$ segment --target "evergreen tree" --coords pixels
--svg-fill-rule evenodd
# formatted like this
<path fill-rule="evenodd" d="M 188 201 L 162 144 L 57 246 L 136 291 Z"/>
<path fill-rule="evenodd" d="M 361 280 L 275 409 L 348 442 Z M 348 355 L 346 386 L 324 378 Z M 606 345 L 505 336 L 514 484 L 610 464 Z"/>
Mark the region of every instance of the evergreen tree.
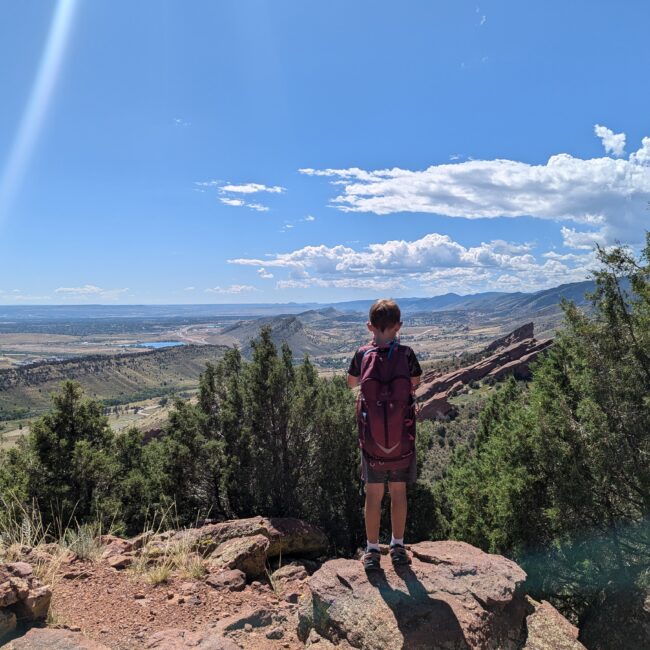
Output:
<path fill-rule="evenodd" d="M 36 501 L 46 522 L 51 523 L 56 518 L 65 526 L 75 518 L 81 522 L 94 516 L 108 518 L 116 505 L 110 493 L 115 469 L 114 459 L 112 454 L 114 435 L 108 424 L 108 418 L 102 414 L 102 407 L 99 402 L 83 398 L 82 387 L 78 382 L 64 381 L 59 393 L 53 395 L 53 410 L 34 422 L 24 449 L 29 467 L 27 481 L 27 497 Z"/>
<path fill-rule="evenodd" d="M 631 593 L 646 577 L 650 556 L 650 382 L 648 356 L 650 349 L 650 233 L 646 234 L 645 250 L 638 262 L 626 248 L 596 249 L 602 267 L 594 273 L 597 288 L 591 295 L 594 315 L 584 313 L 571 303 L 563 302 L 566 327 L 558 333 L 552 348 L 533 365 L 533 379 L 528 390 L 518 390 L 513 379 L 494 396 L 482 415 L 475 452 L 459 450 L 444 482 L 452 534 L 490 550 L 515 556 L 529 573 L 529 585 L 541 596 L 553 599 L 564 611 L 578 619 L 606 593 Z"/>

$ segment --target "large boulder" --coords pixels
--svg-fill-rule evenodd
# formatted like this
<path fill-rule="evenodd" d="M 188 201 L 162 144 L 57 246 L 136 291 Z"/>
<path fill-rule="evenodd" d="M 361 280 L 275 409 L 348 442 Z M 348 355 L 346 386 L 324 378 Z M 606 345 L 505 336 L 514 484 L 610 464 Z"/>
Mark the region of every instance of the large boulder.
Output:
<path fill-rule="evenodd" d="M 268 538 L 263 535 L 253 535 L 255 536 L 229 539 L 218 546 L 211 555 L 210 564 L 216 569 L 238 569 L 251 578 L 265 574 L 267 554 L 270 544 Z"/>
<path fill-rule="evenodd" d="M 521 648 L 525 638 L 526 601 L 522 588 L 526 575 L 517 564 L 499 555 L 488 554 L 464 542 L 443 541 L 439 542 L 424 542 L 410 546 L 413 557 L 411 566 L 393 568 L 387 556 L 382 558 L 382 571 L 367 575 L 359 560 L 338 559 L 327 562 L 308 579 L 309 595 L 301 605 L 299 629 L 300 639 L 307 641 L 312 630 L 334 643 L 346 640 L 351 646 L 365 650 L 381 650 L 388 648 L 426 649 L 431 650 L 468 648 L 515 650 Z"/>
<path fill-rule="evenodd" d="M 213 552 L 221 544 L 230 539 L 263 535 L 269 540 L 268 557 L 283 555 L 318 556 L 326 551 L 328 544 L 327 537 L 320 528 L 296 518 L 279 518 L 251 517 L 251 518 L 231 520 L 176 532 L 170 536 L 166 543 L 171 544 L 185 544 L 195 551 L 207 555 Z"/>

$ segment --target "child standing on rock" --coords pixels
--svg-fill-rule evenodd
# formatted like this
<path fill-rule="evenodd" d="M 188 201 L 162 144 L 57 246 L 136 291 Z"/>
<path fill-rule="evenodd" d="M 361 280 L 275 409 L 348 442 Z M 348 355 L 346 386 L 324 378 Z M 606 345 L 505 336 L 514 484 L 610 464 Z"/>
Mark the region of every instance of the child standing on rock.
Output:
<path fill-rule="evenodd" d="M 404 547 L 404 535 L 407 512 L 406 484 L 415 482 L 416 476 L 414 388 L 418 385 L 422 371 L 412 348 L 399 344 L 398 333 L 402 325 L 400 307 L 392 300 L 381 299 L 374 303 L 370 309 L 367 326 L 373 337 L 372 343 L 359 348 L 352 359 L 348 371 L 348 384 L 351 388 L 361 386 L 357 401 L 357 415 L 361 453 L 361 477 L 365 484 L 365 520 L 367 547 L 362 559 L 365 570 L 376 570 L 380 568 L 379 533 L 382 501 L 387 481 L 390 491 L 392 536 L 390 546 L 390 555 L 394 565 L 406 564 L 410 562 Z"/>

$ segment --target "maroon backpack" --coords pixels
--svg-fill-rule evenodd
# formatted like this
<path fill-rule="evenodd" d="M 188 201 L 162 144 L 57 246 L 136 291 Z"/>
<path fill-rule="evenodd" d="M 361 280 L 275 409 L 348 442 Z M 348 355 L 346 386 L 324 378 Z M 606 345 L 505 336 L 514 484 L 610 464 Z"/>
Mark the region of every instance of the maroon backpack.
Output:
<path fill-rule="evenodd" d="M 364 353 L 361 361 L 360 384 L 361 388 L 356 408 L 359 431 L 359 443 L 369 465 L 372 469 L 389 470 L 404 469 L 408 467 L 415 452 L 415 416 L 408 359 L 407 348 L 393 341 L 390 345 L 381 347 L 368 345 L 358 349 Z"/>

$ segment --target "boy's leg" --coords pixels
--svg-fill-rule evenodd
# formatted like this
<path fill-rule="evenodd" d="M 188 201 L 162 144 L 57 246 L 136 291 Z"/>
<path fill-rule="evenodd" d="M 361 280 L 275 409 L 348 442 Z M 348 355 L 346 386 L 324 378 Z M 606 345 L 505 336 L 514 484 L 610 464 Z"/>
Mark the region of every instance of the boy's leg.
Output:
<path fill-rule="evenodd" d="M 364 509 L 367 541 L 373 543 L 378 543 L 379 539 L 379 535 L 381 512 L 381 504 L 385 488 L 384 483 L 366 483 L 366 487 L 365 510 Z"/>
<path fill-rule="evenodd" d="M 391 514 L 392 536 L 396 539 L 403 539 L 404 535 L 407 513 L 406 482 L 389 482 L 389 489 L 391 500 Z"/>

